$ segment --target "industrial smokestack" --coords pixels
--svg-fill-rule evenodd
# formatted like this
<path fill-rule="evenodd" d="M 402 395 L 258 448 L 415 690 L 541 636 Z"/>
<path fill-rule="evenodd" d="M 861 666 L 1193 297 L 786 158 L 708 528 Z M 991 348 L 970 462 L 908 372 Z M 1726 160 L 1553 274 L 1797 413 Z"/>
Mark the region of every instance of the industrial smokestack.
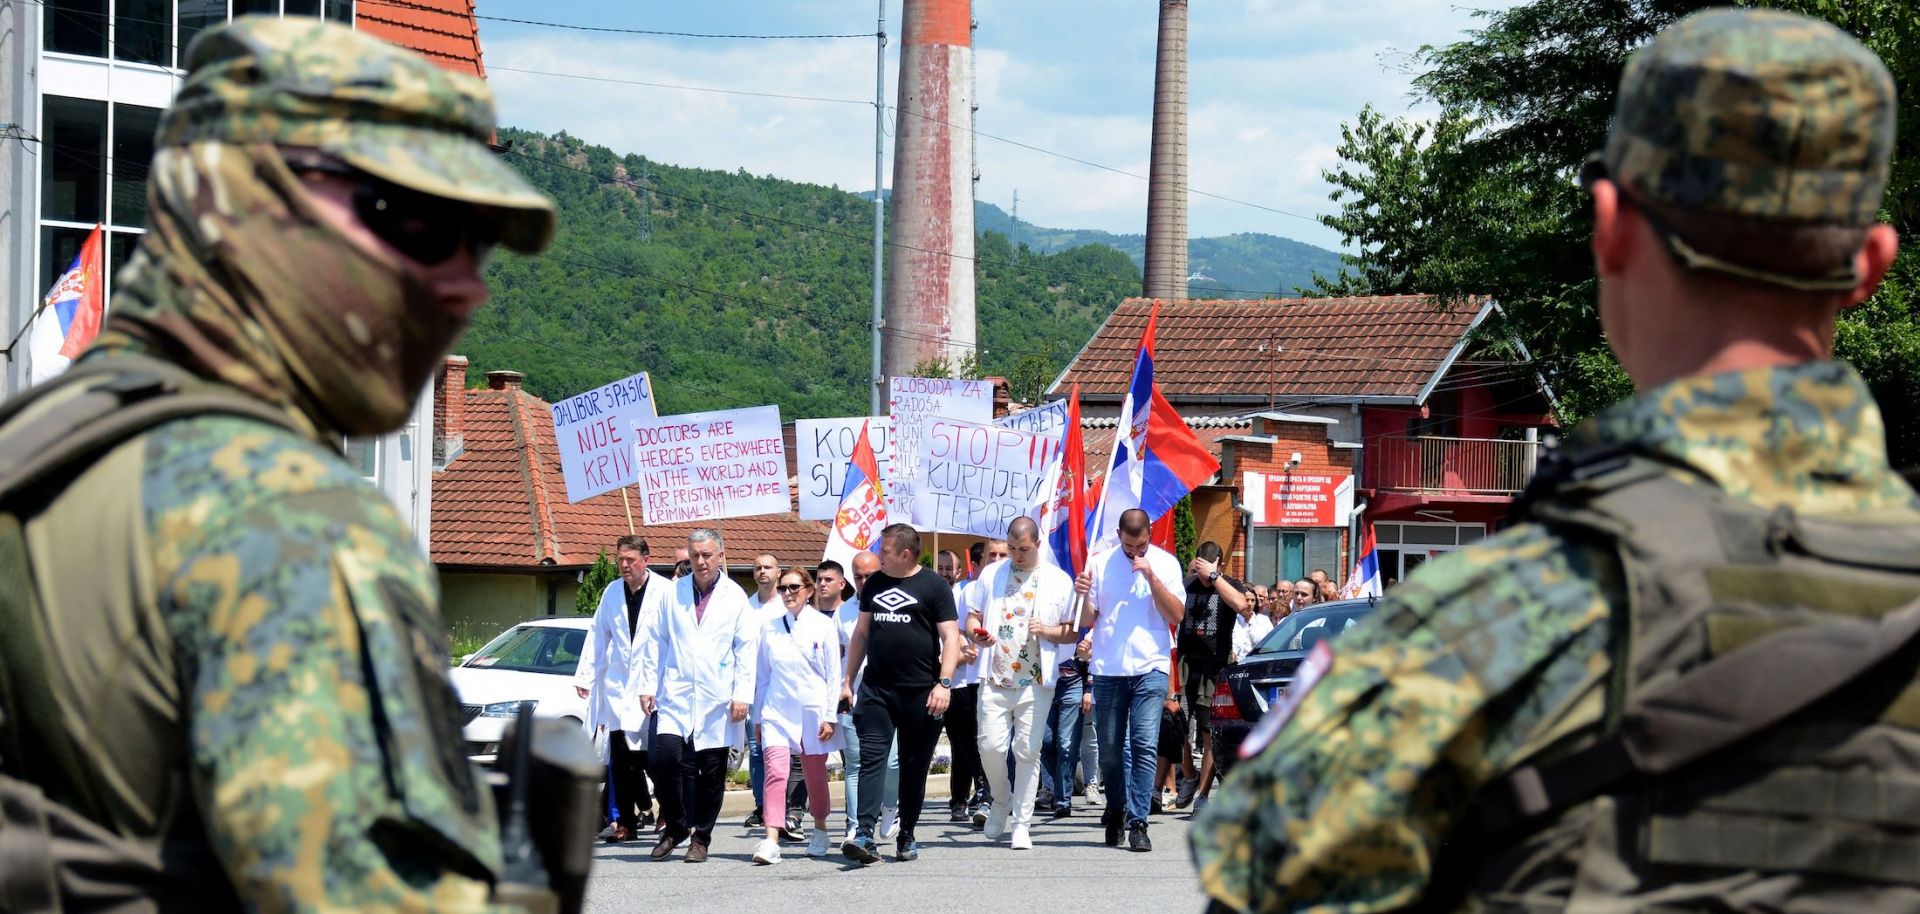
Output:
<path fill-rule="evenodd" d="M 1161 0 L 1153 114 L 1144 280 L 1145 295 L 1154 298 L 1188 298 L 1187 147 L 1187 0 Z"/>
<path fill-rule="evenodd" d="M 892 199 L 886 262 L 882 363 L 886 376 L 908 376 L 921 364 L 939 359 L 954 364 L 975 348 L 976 336 L 971 135 L 971 0 L 904 0 Z"/>

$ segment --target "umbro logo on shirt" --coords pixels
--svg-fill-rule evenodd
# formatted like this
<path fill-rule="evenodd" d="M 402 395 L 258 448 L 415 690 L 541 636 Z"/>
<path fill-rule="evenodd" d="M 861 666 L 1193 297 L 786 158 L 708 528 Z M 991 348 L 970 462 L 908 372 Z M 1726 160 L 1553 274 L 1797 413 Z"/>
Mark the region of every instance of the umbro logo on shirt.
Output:
<path fill-rule="evenodd" d="M 898 588 L 892 588 L 873 598 L 873 604 L 879 609 L 873 615 L 875 621 L 904 623 L 914 621 L 913 615 L 903 610 L 919 604 L 918 599 Z"/>

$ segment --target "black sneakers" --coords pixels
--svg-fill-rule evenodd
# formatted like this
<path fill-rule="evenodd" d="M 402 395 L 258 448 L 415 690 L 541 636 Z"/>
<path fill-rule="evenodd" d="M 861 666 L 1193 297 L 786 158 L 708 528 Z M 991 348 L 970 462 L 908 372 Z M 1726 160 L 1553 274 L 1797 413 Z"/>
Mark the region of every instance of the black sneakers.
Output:
<path fill-rule="evenodd" d="M 896 862 L 909 862 L 917 860 L 919 855 L 919 847 L 916 841 L 909 836 L 903 835 L 896 842 Z"/>
<path fill-rule="evenodd" d="M 1110 847 L 1119 847 L 1124 826 L 1123 816 L 1118 811 L 1109 809 L 1102 814 L 1102 822 L 1104 826 L 1104 843 Z"/>
<path fill-rule="evenodd" d="M 861 835 L 843 842 L 841 848 L 843 856 L 863 865 L 869 865 L 880 861 L 881 858 L 872 837 Z"/>
<path fill-rule="evenodd" d="M 1143 824 L 1129 829 L 1128 840 L 1128 849 L 1135 852 L 1148 852 L 1152 850 L 1151 842 L 1147 834 L 1147 829 Z"/>

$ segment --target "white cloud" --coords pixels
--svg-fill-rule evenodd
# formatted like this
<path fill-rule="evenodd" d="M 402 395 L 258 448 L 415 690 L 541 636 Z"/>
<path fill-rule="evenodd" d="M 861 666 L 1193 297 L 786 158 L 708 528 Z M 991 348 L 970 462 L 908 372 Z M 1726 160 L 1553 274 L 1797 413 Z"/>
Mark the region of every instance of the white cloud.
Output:
<path fill-rule="evenodd" d="M 563 129 L 592 142 L 678 165 L 746 171 L 864 191 L 872 186 L 872 107 L 696 92 L 528 75 L 513 70 L 543 70 L 653 83 L 684 84 L 865 101 L 874 93 L 873 46 L 857 40 L 817 42 L 723 42 L 605 37 L 485 24 L 486 59 L 506 124 L 551 132 Z M 1430 0 L 1246 0 L 1237 4 L 1197 4 L 1191 9 L 1189 150 L 1193 188 L 1308 216 L 1330 209 L 1320 172 L 1334 163 L 1340 125 L 1368 102 L 1391 114 L 1425 114 L 1408 100 L 1409 75 L 1397 64 L 1422 43 L 1444 43 L 1474 22 L 1467 10 Z M 1105 4 L 975 0 L 973 12 L 981 27 L 975 61 L 980 131 L 1140 175 L 1147 174 L 1156 15 L 1150 4 L 1116 18 Z M 1144 225 L 1146 182 L 980 136 L 977 140 L 981 199 L 1006 207 L 1018 188 L 1023 219 L 1039 225 L 1139 233 Z M 1190 202 L 1190 233 L 1198 236 L 1257 230 L 1333 247 L 1339 238 L 1316 223 L 1195 195 Z M 835 32 L 871 27 L 870 11 L 784 8 L 779 14 Z M 708 25 L 719 31 L 755 21 L 750 8 Z M 898 40 L 890 48 L 886 103 L 894 103 Z M 596 18 L 569 4 L 568 22 Z M 898 33 L 898 6 L 889 9 L 889 30 Z"/>

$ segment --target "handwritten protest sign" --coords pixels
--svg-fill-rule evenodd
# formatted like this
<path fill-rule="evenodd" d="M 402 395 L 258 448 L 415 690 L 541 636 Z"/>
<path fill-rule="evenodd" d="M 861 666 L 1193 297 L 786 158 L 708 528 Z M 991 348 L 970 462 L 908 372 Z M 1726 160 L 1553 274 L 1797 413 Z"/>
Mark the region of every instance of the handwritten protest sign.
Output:
<path fill-rule="evenodd" d="M 650 524 L 677 523 L 751 515 L 786 513 L 789 509 L 785 453 L 778 407 L 768 406 L 642 419 L 633 423 L 634 459 L 638 472 L 645 520 Z"/>
<path fill-rule="evenodd" d="M 550 408 L 569 501 L 576 502 L 636 482 L 630 429 L 635 421 L 656 416 L 656 409 L 648 374 L 644 372 L 556 402 Z"/>
<path fill-rule="evenodd" d="M 1001 427 L 1010 428 L 1049 438 L 1057 443 L 1064 440 L 1067 430 L 1067 401 L 1057 400 L 1046 404 L 994 420 L 994 424 Z"/>
<path fill-rule="evenodd" d="M 806 419 L 797 421 L 794 448 L 798 486 L 799 518 L 803 520 L 831 520 L 835 517 L 844 488 L 846 470 L 862 424 L 867 423 L 869 444 L 874 450 L 882 481 L 888 479 L 891 441 L 886 417 Z"/>
<path fill-rule="evenodd" d="M 914 483 L 924 430 L 934 417 L 984 424 L 992 421 L 992 385 L 986 381 L 891 377 L 889 391 L 889 421 L 891 468 L 885 475 L 890 518 L 906 518 L 912 514 Z"/>
<path fill-rule="evenodd" d="M 1059 446 L 1049 438 L 997 426 L 934 418 L 929 420 L 919 446 L 911 523 L 919 529 L 1003 538 L 1012 519 L 1026 514 L 1035 505 L 1046 482 L 1048 465 Z"/>

